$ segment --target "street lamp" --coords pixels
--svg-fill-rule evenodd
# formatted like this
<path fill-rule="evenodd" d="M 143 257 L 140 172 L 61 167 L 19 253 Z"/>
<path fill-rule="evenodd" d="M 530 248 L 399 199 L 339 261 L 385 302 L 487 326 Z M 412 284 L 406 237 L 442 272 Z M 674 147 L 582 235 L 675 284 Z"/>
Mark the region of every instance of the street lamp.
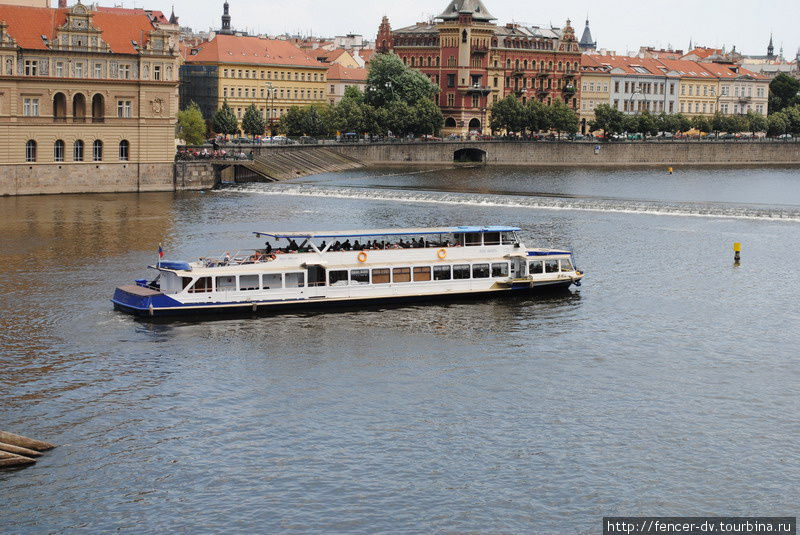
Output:
<path fill-rule="evenodd" d="M 277 91 L 273 86 L 271 82 L 266 82 L 265 86 L 266 88 L 265 104 L 267 108 L 267 113 L 268 117 L 267 122 L 270 129 L 273 121 L 274 109 L 274 104 L 275 92 Z M 270 107 L 270 100 L 271 99 L 272 104 Z"/>

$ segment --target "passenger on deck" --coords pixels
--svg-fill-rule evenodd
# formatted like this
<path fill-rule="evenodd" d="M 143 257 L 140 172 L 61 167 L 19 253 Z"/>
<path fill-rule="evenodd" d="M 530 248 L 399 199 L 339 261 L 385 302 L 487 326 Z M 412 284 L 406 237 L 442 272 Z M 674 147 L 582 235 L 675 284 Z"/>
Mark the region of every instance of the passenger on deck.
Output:
<path fill-rule="evenodd" d="M 363 249 L 363 248 L 359 242 L 360 241 L 356 240 L 353 245 L 353 250 L 355 251 L 359 251 Z"/>
<path fill-rule="evenodd" d="M 272 253 L 272 247 L 270 242 L 266 242 L 265 253 L 268 255 Z"/>
<path fill-rule="evenodd" d="M 294 239 L 291 239 L 289 243 L 288 250 L 291 251 L 297 251 L 299 248 L 297 244 Z"/>
<path fill-rule="evenodd" d="M 342 248 L 342 249 L 346 251 L 350 251 L 352 249 L 352 245 L 350 243 L 349 239 L 348 239 L 343 243 Z"/>
<path fill-rule="evenodd" d="M 327 245 L 325 240 L 323 240 L 319 247 L 318 247 L 320 251 L 324 251 L 324 250 Z"/>
<path fill-rule="evenodd" d="M 333 251 L 337 252 L 341 250 L 341 244 L 338 240 L 332 245 L 331 250 L 332 251 Z"/>

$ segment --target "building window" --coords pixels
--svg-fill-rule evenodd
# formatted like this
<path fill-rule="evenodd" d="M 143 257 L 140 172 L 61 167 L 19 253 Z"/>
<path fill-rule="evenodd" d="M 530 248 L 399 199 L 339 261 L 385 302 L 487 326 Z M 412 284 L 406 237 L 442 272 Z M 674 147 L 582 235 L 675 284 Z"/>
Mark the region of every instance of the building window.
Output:
<path fill-rule="evenodd" d="M 74 144 L 73 157 L 73 161 L 79 162 L 84 160 L 84 142 L 81 140 L 76 140 Z"/>
<path fill-rule="evenodd" d="M 119 68 L 119 75 L 118 75 L 120 79 L 130 79 L 130 65 L 120 65 Z"/>
<path fill-rule="evenodd" d="M 161 66 L 157 65 L 153 67 L 153 79 L 157 81 L 161 81 Z"/>
<path fill-rule="evenodd" d="M 454 87 L 455 85 L 455 74 L 447 74 L 447 87 Z"/>
<path fill-rule="evenodd" d="M 472 98 L 472 107 L 474 108 L 478 108 L 480 104 L 480 97 L 476 95 L 473 95 Z"/>
<path fill-rule="evenodd" d="M 94 65 L 94 77 L 98 79 L 102 77 L 102 65 L 98 63 Z"/>
<path fill-rule="evenodd" d="M 55 73 L 56 77 L 63 77 L 63 69 L 64 65 L 63 62 L 57 62 L 55 68 Z"/>
<path fill-rule="evenodd" d="M 449 106 L 451 107 L 455 105 L 455 95 L 453 94 L 448 94 L 447 97 L 447 106 Z"/>
<path fill-rule="evenodd" d="M 102 161 L 103 148 L 103 144 L 101 140 L 95 140 L 93 143 L 93 161 Z"/>
<path fill-rule="evenodd" d="M 128 140 L 122 140 L 119 144 L 119 161 L 129 161 L 129 150 L 130 148 Z"/>
<path fill-rule="evenodd" d="M 24 67 L 26 76 L 36 76 L 38 72 L 38 60 L 25 60 Z"/>
<path fill-rule="evenodd" d="M 39 116 L 39 98 L 24 98 L 23 103 L 23 115 L 26 116 L 35 117 Z"/>
<path fill-rule="evenodd" d="M 121 100 L 118 103 L 118 118 L 131 118 L 132 114 L 132 103 L 129 99 L 125 101 Z"/>
<path fill-rule="evenodd" d="M 54 162 L 63 162 L 65 157 L 65 144 L 63 140 L 57 140 L 54 144 Z"/>
<path fill-rule="evenodd" d="M 25 147 L 25 152 L 26 162 L 36 162 L 36 152 L 37 146 L 36 141 L 32 140 L 27 140 Z"/>
<path fill-rule="evenodd" d="M 223 73 L 223 77 L 228 77 L 228 69 L 224 69 Z"/>

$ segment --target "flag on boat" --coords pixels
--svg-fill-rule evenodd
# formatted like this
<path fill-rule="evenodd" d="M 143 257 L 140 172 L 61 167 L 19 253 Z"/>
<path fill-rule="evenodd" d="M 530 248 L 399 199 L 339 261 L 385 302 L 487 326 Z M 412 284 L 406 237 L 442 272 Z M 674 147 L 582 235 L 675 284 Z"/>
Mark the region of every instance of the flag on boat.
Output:
<path fill-rule="evenodd" d="M 164 252 L 161 244 L 159 244 L 158 250 L 159 258 L 163 258 L 164 256 Z"/>

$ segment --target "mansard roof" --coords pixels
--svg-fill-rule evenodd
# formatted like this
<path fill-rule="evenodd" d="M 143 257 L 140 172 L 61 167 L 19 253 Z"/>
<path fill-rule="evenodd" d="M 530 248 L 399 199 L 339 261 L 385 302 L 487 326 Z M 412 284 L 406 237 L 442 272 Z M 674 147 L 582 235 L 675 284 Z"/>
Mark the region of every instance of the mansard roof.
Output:
<path fill-rule="evenodd" d="M 457 20 L 460 14 L 470 14 L 475 21 L 488 22 L 496 20 L 484 5 L 482 0 L 451 0 L 450 5 L 436 18 L 444 20 Z"/>
<path fill-rule="evenodd" d="M 48 44 L 56 41 L 58 33 L 67 21 L 67 15 L 77 10 L 84 9 L 79 13 L 87 13 L 91 15 L 91 25 L 102 32 L 102 39 L 113 53 L 139 54 L 132 42 L 136 41 L 141 45 L 146 45 L 149 40 L 150 32 L 157 29 L 155 24 L 168 22 L 162 12 L 139 9 L 112 8 L 100 7 L 93 8 L 79 4 L 70 8 L 43 8 L 0 4 L 0 21 L 6 22 L 8 34 L 21 49 L 49 50 Z"/>

